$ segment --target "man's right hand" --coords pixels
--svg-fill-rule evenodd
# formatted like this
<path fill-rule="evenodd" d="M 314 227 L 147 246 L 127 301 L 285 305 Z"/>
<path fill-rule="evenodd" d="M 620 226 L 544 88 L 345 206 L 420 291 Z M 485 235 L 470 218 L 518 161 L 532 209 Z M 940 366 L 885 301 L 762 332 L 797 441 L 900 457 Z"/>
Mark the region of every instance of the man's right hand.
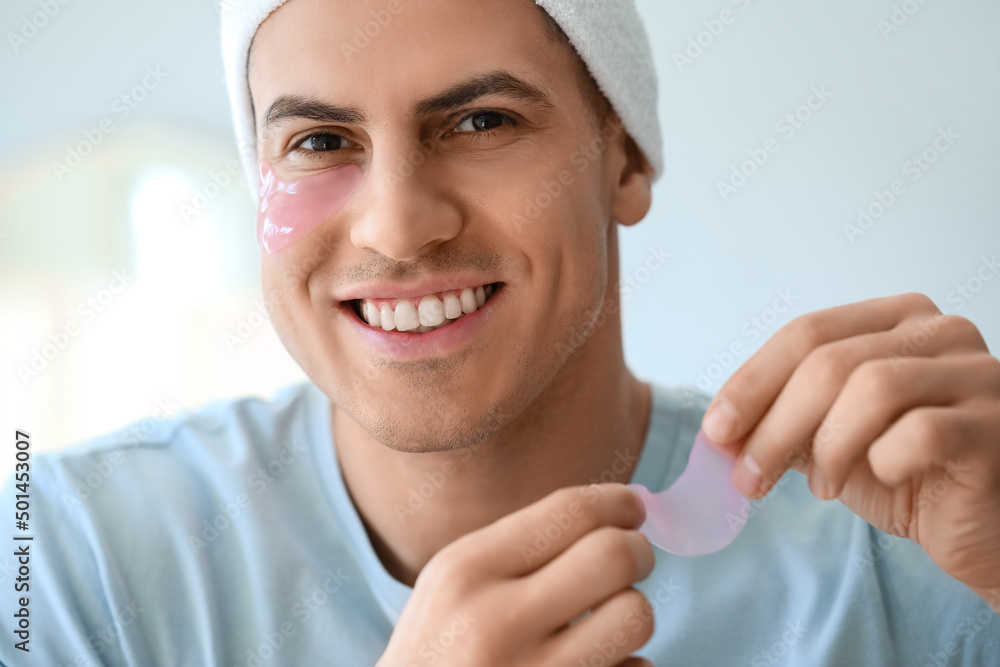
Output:
<path fill-rule="evenodd" d="M 622 483 L 561 488 L 542 499 L 483 528 L 465 535 L 438 552 L 419 574 L 412 593 L 377 667 L 408 667 L 430 665 L 441 667 L 536 667 L 593 665 L 639 667 L 650 662 L 629 656 L 647 642 L 653 631 L 653 613 L 648 599 L 631 585 L 649 576 L 656 562 L 649 541 L 635 529 L 644 522 L 645 512 L 640 499 Z M 569 625 L 570 621 L 589 611 L 585 617 Z"/>

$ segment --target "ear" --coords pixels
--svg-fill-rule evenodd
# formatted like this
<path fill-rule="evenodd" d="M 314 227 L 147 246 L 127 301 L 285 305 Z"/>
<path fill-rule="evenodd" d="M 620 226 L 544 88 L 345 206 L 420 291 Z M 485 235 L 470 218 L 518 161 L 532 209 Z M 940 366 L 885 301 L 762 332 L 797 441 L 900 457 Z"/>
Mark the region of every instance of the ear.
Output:
<path fill-rule="evenodd" d="M 654 170 L 636 143 L 627 132 L 623 132 L 615 144 L 616 159 L 614 161 L 617 182 L 613 189 L 611 210 L 613 219 L 624 226 L 631 226 L 641 221 L 648 213 L 651 207 L 652 199 L 651 187 Z M 615 122 L 622 122 L 616 118 Z"/>

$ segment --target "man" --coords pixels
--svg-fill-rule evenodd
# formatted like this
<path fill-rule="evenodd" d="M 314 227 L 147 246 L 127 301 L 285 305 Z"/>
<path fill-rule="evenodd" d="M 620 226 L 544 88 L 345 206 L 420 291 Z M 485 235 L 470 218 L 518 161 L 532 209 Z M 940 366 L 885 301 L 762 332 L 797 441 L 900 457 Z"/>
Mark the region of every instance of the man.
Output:
<path fill-rule="evenodd" d="M 661 169 L 653 119 L 634 112 L 644 99 L 610 84 L 611 67 L 593 42 L 636 19 L 628 1 L 595 6 L 584 2 L 530 2 L 288 0 L 230 5 L 223 16 L 251 48 L 228 56 L 238 125 L 252 117 L 252 131 L 240 148 L 260 165 L 262 276 L 274 327 L 313 383 L 287 389 L 271 400 L 220 403 L 170 421 L 149 438 L 127 441 L 119 433 L 32 463 L 34 531 L 30 604 L 0 597 L 8 627 L 20 608 L 30 609 L 30 654 L 17 650 L 10 634 L 0 650 L 7 665 L 363 665 L 986 665 L 1000 661 L 1000 366 L 969 321 L 941 315 L 928 298 L 910 293 L 805 315 L 783 328 L 714 397 L 640 382 L 624 364 L 618 310 L 617 225 L 636 225 L 650 209 L 652 182 Z M 733 481 L 748 498 L 745 528 L 732 546 L 714 555 L 687 559 L 655 551 L 638 531 L 645 509 L 624 482 L 666 489 L 683 470 L 694 434 L 700 427 L 736 462 Z M 78 481 L 109 466 L 100 486 L 81 494 Z M 4 497 L 10 508 L 17 492 L 12 479 Z"/>

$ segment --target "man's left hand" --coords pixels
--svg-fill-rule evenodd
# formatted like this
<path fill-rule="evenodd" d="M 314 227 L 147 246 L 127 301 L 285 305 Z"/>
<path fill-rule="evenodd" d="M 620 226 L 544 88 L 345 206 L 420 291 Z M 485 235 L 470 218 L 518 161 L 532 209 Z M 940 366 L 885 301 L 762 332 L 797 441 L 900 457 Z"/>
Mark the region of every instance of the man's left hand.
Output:
<path fill-rule="evenodd" d="M 820 499 L 837 499 L 878 529 L 919 542 L 939 567 L 983 596 L 988 591 L 1000 592 L 1000 360 L 991 355 L 977 327 L 965 318 L 943 314 L 927 296 L 912 293 L 836 307 L 801 316 L 780 330 L 722 386 L 708 410 L 702 424 L 707 436 L 730 454 L 738 455 L 732 481 L 747 498 L 761 498 L 790 468 L 807 475 L 812 493 Z"/>

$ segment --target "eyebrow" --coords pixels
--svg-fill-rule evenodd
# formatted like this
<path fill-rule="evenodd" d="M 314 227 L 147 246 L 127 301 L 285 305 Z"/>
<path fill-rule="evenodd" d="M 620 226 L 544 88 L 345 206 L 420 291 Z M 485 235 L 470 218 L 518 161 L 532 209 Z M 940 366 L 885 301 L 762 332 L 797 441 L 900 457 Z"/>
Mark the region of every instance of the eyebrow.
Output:
<path fill-rule="evenodd" d="M 263 120 L 263 130 L 265 134 L 273 127 L 291 119 L 305 119 L 321 122 L 343 124 L 359 124 L 364 122 L 365 116 L 358 108 L 332 105 L 313 97 L 290 94 L 283 94 L 278 97 L 265 112 Z"/>
<path fill-rule="evenodd" d="M 505 71 L 493 71 L 458 84 L 435 96 L 417 102 L 413 107 L 413 114 L 423 116 L 448 111 L 471 103 L 485 96 L 494 95 L 532 104 L 549 111 L 554 107 L 546 94 L 538 87 Z M 365 113 L 355 107 L 334 105 L 314 97 L 291 94 L 282 94 L 272 103 L 263 116 L 263 133 L 267 134 L 270 129 L 286 121 L 294 119 L 304 119 L 333 124 L 363 124 L 366 119 Z"/>
<path fill-rule="evenodd" d="M 505 71 L 495 71 L 474 78 L 466 82 L 458 84 L 438 95 L 421 101 L 414 105 L 413 114 L 423 116 L 446 111 L 466 105 L 488 95 L 495 95 L 540 106 L 551 110 L 553 106 L 543 91 L 532 84 Z"/>

